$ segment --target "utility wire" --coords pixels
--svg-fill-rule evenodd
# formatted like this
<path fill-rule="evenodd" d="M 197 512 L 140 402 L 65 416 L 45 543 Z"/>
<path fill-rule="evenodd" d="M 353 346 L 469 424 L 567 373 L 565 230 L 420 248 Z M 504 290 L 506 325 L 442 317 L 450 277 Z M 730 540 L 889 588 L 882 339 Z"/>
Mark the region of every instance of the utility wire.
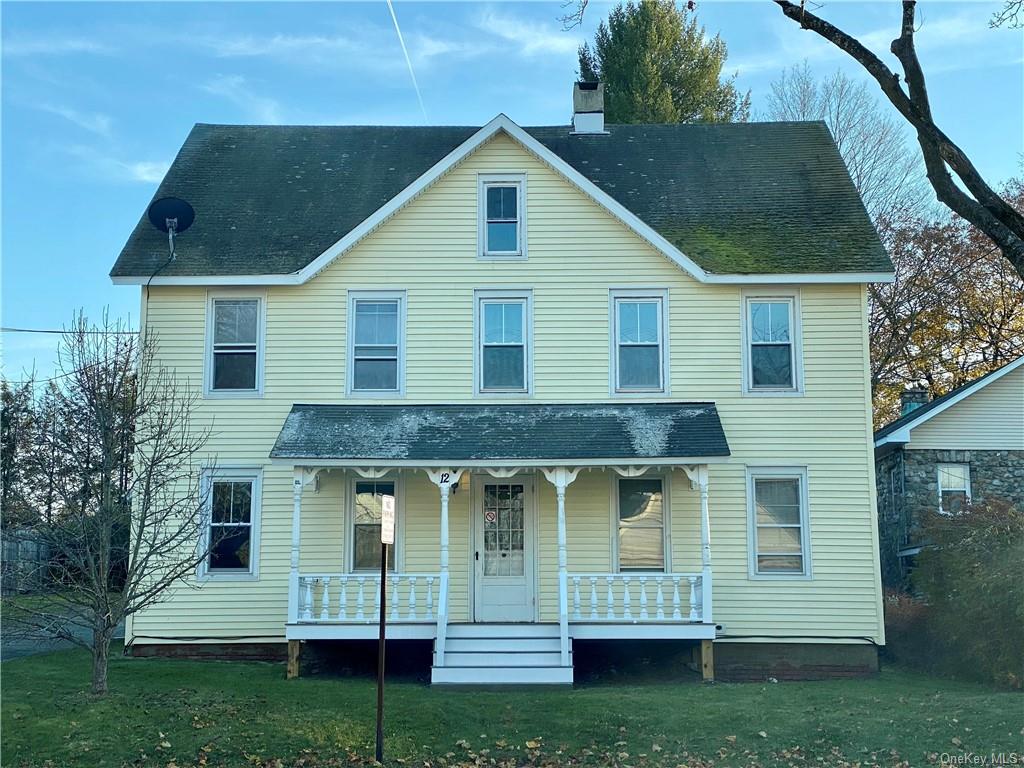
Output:
<path fill-rule="evenodd" d="M 0 327 L 0 331 L 8 333 L 23 333 L 56 334 L 60 335 L 69 334 L 78 334 L 82 333 L 90 335 L 116 335 L 136 334 L 140 331 L 134 330 L 111 331 L 95 330 L 90 330 L 82 331 L 67 329 L 37 329 L 10 327 Z"/>

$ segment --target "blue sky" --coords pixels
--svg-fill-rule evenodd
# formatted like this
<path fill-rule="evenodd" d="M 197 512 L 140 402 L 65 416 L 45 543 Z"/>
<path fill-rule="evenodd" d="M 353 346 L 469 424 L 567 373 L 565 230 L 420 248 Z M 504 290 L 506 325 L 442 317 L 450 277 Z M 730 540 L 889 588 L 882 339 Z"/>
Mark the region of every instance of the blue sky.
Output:
<path fill-rule="evenodd" d="M 109 284 L 108 270 L 193 123 L 422 124 L 424 120 L 386 3 L 2 3 L 2 325 L 59 329 L 79 306 L 95 317 L 107 306 L 113 315 L 138 319 L 139 290 Z M 522 125 L 568 122 L 578 43 L 589 38 L 612 4 L 591 1 L 583 28 L 562 32 L 560 3 L 395 3 L 429 123 L 481 125 L 502 110 Z M 938 122 L 969 154 L 993 184 L 1020 172 L 1024 131 L 1024 35 L 1019 31 L 988 29 L 988 19 L 996 4 L 926 2 L 917 40 Z M 737 72 L 740 88 L 752 90 L 755 112 L 763 107 L 770 83 L 783 68 L 807 60 L 821 75 L 840 68 L 861 79 L 866 75 L 843 54 L 783 17 L 771 1 L 715 2 L 700 0 L 697 13 L 711 35 L 719 31 L 729 47 L 728 73 Z M 899 27 L 899 2 L 829 2 L 817 12 L 858 37 L 895 67 L 887 46 Z M 55 336 L 3 334 L 4 371 L 12 377 L 33 366 L 42 377 L 52 374 Z"/>

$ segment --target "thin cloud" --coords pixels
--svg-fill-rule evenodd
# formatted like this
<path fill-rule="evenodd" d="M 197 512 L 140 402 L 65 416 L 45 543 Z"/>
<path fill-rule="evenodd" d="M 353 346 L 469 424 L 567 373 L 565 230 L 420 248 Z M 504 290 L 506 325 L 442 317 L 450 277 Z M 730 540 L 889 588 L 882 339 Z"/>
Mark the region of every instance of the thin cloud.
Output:
<path fill-rule="evenodd" d="M 280 103 L 273 98 L 259 95 L 250 88 L 245 77 L 240 75 L 220 75 L 199 87 L 212 95 L 219 96 L 234 104 L 245 112 L 249 117 L 257 122 L 267 124 L 279 124 L 283 122 Z"/>
<path fill-rule="evenodd" d="M 562 31 L 554 24 L 548 25 L 529 21 L 506 14 L 490 10 L 481 16 L 476 25 L 479 29 L 515 45 L 519 54 L 530 57 L 541 55 L 558 55 L 575 54 L 581 41 L 569 33 Z"/>
<path fill-rule="evenodd" d="M 44 103 L 35 106 L 40 110 L 61 117 L 82 129 L 106 138 L 110 138 L 112 125 L 112 118 L 102 113 L 92 113 L 82 112 L 66 106 Z"/>
<path fill-rule="evenodd" d="M 145 160 L 131 161 L 101 152 L 92 147 L 83 145 L 71 145 L 62 149 L 78 159 L 86 173 L 96 176 L 105 181 L 155 184 L 162 180 L 170 166 L 170 162 L 163 160 Z"/>
<path fill-rule="evenodd" d="M 76 37 L 15 37 L 3 41 L 2 50 L 2 56 L 9 57 L 46 56 L 81 54 L 107 54 L 112 53 L 113 49 L 106 45 L 91 39 Z"/>

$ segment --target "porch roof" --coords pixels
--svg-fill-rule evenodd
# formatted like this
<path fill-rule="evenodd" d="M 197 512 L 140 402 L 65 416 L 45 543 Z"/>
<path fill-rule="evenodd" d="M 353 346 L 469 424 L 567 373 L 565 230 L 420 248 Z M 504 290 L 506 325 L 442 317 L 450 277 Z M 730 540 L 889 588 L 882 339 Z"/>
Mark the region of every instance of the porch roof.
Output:
<path fill-rule="evenodd" d="M 430 466 L 487 464 L 491 465 L 606 464 L 686 464 L 729 456 L 729 448 L 714 403 L 586 404 L 322 405 L 294 404 L 270 454 L 271 458 L 292 463 L 320 463 L 338 465 Z"/>

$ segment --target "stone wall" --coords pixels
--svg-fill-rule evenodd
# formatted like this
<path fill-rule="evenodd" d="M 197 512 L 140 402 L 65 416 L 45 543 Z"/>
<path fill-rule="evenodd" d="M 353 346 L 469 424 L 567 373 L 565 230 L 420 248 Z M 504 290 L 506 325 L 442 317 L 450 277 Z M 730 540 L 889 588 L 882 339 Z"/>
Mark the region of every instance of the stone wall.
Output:
<path fill-rule="evenodd" d="M 906 586 L 907 563 L 901 562 L 897 553 L 902 549 L 926 544 L 921 531 L 921 522 L 926 514 L 939 510 L 937 463 L 964 463 L 970 466 L 972 501 L 976 503 L 998 498 L 1024 508 L 1024 451 L 940 450 L 908 450 L 900 448 L 876 458 L 876 478 L 878 497 L 881 566 L 883 582 L 887 587 L 902 588 Z M 892 468 L 897 470 L 898 481 L 896 493 L 891 492 Z"/>

